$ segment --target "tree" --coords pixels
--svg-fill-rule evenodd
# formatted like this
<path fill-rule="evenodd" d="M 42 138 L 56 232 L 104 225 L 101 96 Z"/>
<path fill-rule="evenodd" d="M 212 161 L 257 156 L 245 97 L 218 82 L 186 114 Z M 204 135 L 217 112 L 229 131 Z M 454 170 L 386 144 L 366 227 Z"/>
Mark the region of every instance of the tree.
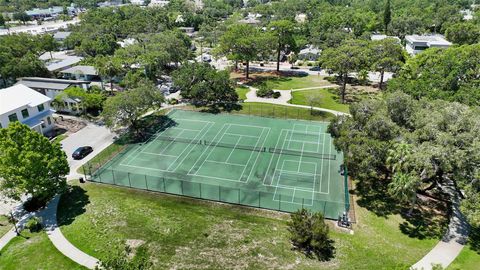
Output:
<path fill-rule="evenodd" d="M 0 180 L 0 191 L 7 197 L 18 201 L 24 195 L 28 195 L 42 202 L 46 202 L 56 194 L 63 191 L 66 186 L 66 180 L 65 175 L 68 174 L 70 169 L 65 154 L 58 143 L 51 144 L 48 139 L 41 134 L 18 122 L 13 122 L 6 128 L 0 129 Z"/>
<path fill-rule="evenodd" d="M 435 190 L 430 195 L 441 192 L 449 196 L 460 196 L 462 190 L 466 190 L 462 205 L 464 213 L 469 220 L 478 221 L 478 211 L 474 210 L 474 206 L 478 207 L 478 199 L 480 176 L 480 129 L 477 128 L 480 123 L 479 109 L 458 103 L 439 100 L 432 101 L 427 99 L 417 100 L 401 92 L 393 92 L 386 95 L 384 99 L 376 100 L 365 100 L 350 106 L 351 117 L 339 117 L 330 124 L 329 130 L 334 138 L 335 147 L 344 151 L 345 161 L 351 175 L 358 180 L 357 190 L 363 190 L 367 194 L 388 190 L 387 194 L 382 192 L 382 200 L 394 199 L 400 204 L 410 201 L 412 208 L 415 203 L 417 193 L 426 194 Z M 456 188 L 455 194 L 443 189 L 448 186 Z"/>
<path fill-rule="evenodd" d="M 95 62 L 95 66 L 100 76 L 104 78 L 108 78 L 110 86 L 110 90 L 112 94 L 114 89 L 113 86 L 113 81 L 115 77 L 121 74 L 123 70 L 122 66 L 120 62 L 117 58 L 105 56 L 105 57 L 99 56 L 101 57 L 97 57 Z"/>
<path fill-rule="evenodd" d="M 384 25 L 384 30 L 386 34 L 388 31 L 388 27 L 391 21 L 391 9 L 390 0 L 387 0 L 385 6 L 383 21 Z"/>
<path fill-rule="evenodd" d="M 342 82 L 341 89 L 341 95 L 342 103 L 345 103 L 346 86 L 349 73 L 365 69 L 368 65 L 369 53 L 370 51 L 367 42 L 359 40 L 348 40 L 338 47 L 336 48 L 330 48 L 323 51 L 319 60 L 322 67 L 334 73 L 336 73 Z"/>
<path fill-rule="evenodd" d="M 143 115 L 150 110 L 160 108 L 164 98 L 162 94 L 158 91 L 154 85 L 145 83 L 128 91 L 121 92 L 114 96 L 107 99 L 104 104 L 104 108 L 102 114 L 103 117 L 107 126 L 111 128 L 115 128 L 126 127 L 130 128 L 134 135 L 138 135 L 139 128 L 138 123 L 142 116 Z"/>
<path fill-rule="evenodd" d="M 5 19 L 1 13 L 0 15 L 0 26 L 5 26 L 5 22 L 6 24 Z"/>
<path fill-rule="evenodd" d="M 59 46 L 58 42 L 49 34 L 45 34 L 47 35 L 42 35 L 39 39 L 39 46 L 45 51 L 50 53 L 51 60 L 52 58 L 53 60 L 52 51 L 53 51 L 57 50 Z"/>
<path fill-rule="evenodd" d="M 447 26 L 445 32 L 445 37 L 450 41 L 456 44 L 464 45 L 465 44 L 474 44 L 480 42 L 480 26 L 476 24 L 469 22 L 461 22 L 463 23 L 458 23 Z"/>
<path fill-rule="evenodd" d="M 246 61 L 246 79 L 249 79 L 249 65 L 252 60 L 258 60 L 262 55 L 269 51 L 269 36 L 253 26 L 246 24 L 236 24 L 228 28 L 228 29 L 220 39 L 220 43 L 216 51 L 220 54 L 225 55 L 230 59 L 236 61 Z"/>
<path fill-rule="evenodd" d="M 28 21 L 30 21 L 30 17 L 25 13 L 27 12 L 18 12 L 13 14 L 13 19 L 19 21 L 20 21 L 24 24 Z"/>
<path fill-rule="evenodd" d="M 174 85 L 179 88 L 183 97 L 191 100 L 193 104 L 206 105 L 212 105 L 234 103 L 238 101 L 238 95 L 233 87 L 227 71 L 217 71 L 208 64 L 204 63 L 194 63 L 190 64 L 186 64 L 172 74 Z"/>
<path fill-rule="evenodd" d="M 301 209 L 291 214 L 291 219 L 287 224 L 291 242 L 295 248 L 303 252 L 306 256 L 311 257 L 312 255 L 316 256 L 318 260 L 325 261 L 330 260 L 334 255 L 333 241 L 329 237 L 329 227 L 325 222 L 322 214 L 318 212 L 316 213 L 312 213 L 305 209 Z"/>
<path fill-rule="evenodd" d="M 380 77 L 379 88 L 383 90 L 383 86 L 384 76 L 385 72 L 395 72 L 401 68 L 405 60 L 403 49 L 397 40 L 390 38 L 372 42 L 372 47 L 373 64 L 372 69 L 380 73 Z"/>
<path fill-rule="evenodd" d="M 94 87 L 88 91 L 82 88 L 78 87 L 70 87 L 61 92 L 62 93 L 56 96 L 54 101 L 58 104 L 63 104 L 66 97 L 73 99 L 80 100 L 80 101 L 85 113 L 88 111 L 91 111 L 95 113 L 102 109 L 105 100 L 105 96 L 97 86 L 97 89 Z"/>
<path fill-rule="evenodd" d="M 470 105 L 476 106 L 480 105 L 480 83 L 478 79 L 478 71 L 480 68 L 480 44 L 466 45 L 444 49 L 429 49 L 425 51 L 413 58 L 410 58 L 398 73 L 396 77 L 389 81 L 388 86 L 388 90 L 393 91 L 402 91 L 418 99 L 425 97 L 431 99 L 441 99 L 449 101 L 455 101 Z"/>
<path fill-rule="evenodd" d="M 291 21 L 285 20 L 281 20 L 277 21 L 274 21 L 269 24 L 269 27 L 273 33 L 276 43 L 276 47 L 277 73 L 280 69 L 281 52 L 295 51 L 297 50 L 296 43 L 294 36 L 294 29 L 295 25 Z"/>

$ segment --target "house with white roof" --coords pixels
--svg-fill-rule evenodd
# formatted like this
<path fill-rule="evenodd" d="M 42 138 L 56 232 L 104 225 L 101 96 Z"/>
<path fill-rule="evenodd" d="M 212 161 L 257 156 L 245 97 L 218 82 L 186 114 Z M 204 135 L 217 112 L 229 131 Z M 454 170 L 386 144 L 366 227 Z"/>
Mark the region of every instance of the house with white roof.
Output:
<path fill-rule="evenodd" d="M 308 61 L 317 61 L 320 55 L 321 51 L 320 49 L 312 45 L 310 45 L 305 48 L 301 50 L 300 51 L 298 54 L 298 58 L 299 60 Z"/>
<path fill-rule="evenodd" d="M 130 2 L 132 5 L 136 5 L 143 6 L 145 4 L 145 0 L 130 0 Z"/>
<path fill-rule="evenodd" d="M 101 80 L 97 71 L 95 67 L 94 66 L 86 65 L 77 65 L 66 69 L 59 72 L 63 75 L 63 78 L 71 80 L 90 81 L 101 81 Z"/>
<path fill-rule="evenodd" d="M 52 52 L 52 54 L 49 53 L 51 52 L 47 52 L 43 54 L 38 58 L 46 63 L 45 64 L 45 65 L 48 70 L 52 72 L 58 72 L 69 68 L 74 66 L 78 63 L 83 60 L 83 57 L 72 55 L 72 52 L 66 51 L 62 51 L 58 52 Z"/>
<path fill-rule="evenodd" d="M 429 48 L 447 48 L 453 44 L 449 42 L 441 35 L 427 35 L 423 36 L 417 35 L 406 35 L 405 38 L 406 43 L 405 47 L 408 53 L 412 55 L 415 55 Z"/>
<path fill-rule="evenodd" d="M 383 40 L 388 38 L 390 39 L 394 39 L 399 43 L 401 42 L 400 38 L 399 38 L 395 36 L 389 36 L 382 34 L 373 34 L 371 35 L 371 39 L 372 41 L 376 41 Z"/>
<path fill-rule="evenodd" d="M 52 99 L 22 84 L 18 84 L 11 87 L 3 89 L 0 89 L 0 128 L 6 128 L 13 122 L 18 121 L 29 126 L 32 129 L 40 133 L 45 134 L 51 131 L 54 127 L 54 123 L 52 115 L 55 111 L 51 109 L 51 104 Z"/>
<path fill-rule="evenodd" d="M 169 4 L 170 1 L 168 0 L 151 0 L 148 6 L 149 7 L 163 7 Z"/>

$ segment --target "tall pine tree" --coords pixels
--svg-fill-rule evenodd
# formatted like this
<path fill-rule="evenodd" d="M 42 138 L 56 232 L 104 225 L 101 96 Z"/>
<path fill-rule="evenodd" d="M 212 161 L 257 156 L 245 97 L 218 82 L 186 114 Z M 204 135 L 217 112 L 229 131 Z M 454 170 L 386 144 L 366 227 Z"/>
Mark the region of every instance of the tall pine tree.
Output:
<path fill-rule="evenodd" d="M 390 0 L 387 0 L 385 7 L 384 14 L 384 20 L 385 34 L 387 34 L 388 28 L 389 23 L 390 25 L 391 19 L 391 9 Z"/>

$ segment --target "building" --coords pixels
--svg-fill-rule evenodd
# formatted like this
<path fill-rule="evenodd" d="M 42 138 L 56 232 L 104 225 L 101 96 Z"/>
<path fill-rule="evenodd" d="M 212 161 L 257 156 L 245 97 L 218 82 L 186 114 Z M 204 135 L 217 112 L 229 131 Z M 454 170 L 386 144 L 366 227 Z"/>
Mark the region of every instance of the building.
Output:
<path fill-rule="evenodd" d="M 395 36 L 389 36 L 381 34 L 374 34 L 372 35 L 371 36 L 371 40 L 374 41 L 383 40 L 388 38 L 397 40 L 398 44 L 399 43 L 401 42 L 400 38 L 399 38 Z"/>
<path fill-rule="evenodd" d="M 66 89 L 70 87 L 79 87 L 85 89 L 90 89 L 90 82 L 88 81 L 73 80 L 55 79 L 51 78 L 31 77 L 24 77 L 19 79 L 17 85 L 24 85 L 44 95 L 53 100 L 59 95 Z M 78 114 L 82 112 L 82 108 L 80 100 L 65 97 L 62 99 L 63 103 L 55 102 L 55 108 L 59 111 L 74 114 Z"/>
<path fill-rule="evenodd" d="M 298 60 L 307 61 L 317 61 L 320 55 L 321 51 L 320 49 L 312 45 L 309 45 L 308 47 L 301 50 L 298 54 Z"/>
<path fill-rule="evenodd" d="M 40 19 L 51 18 L 55 18 L 65 13 L 69 16 L 73 16 L 77 14 L 78 13 L 77 9 L 73 6 L 65 7 L 66 8 L 59 6 L 56 6 L 52 7 L 43 9 L 37 8 L 30 10 L 26 11 L 26 14 L 35 20 Z"/>
<path fill-rule="evenodd" d="M 151 0 L 151 1 L 148 6 L 149 7 L 163 7 L 169 4 L 170 1 L 168 0 Z"/>
<path fill-rule="evenodd" d="M 130 0 L 130 2 L 132 5 L 136 5 L 143 6 L 145 4 L 145 0 Z"/>
<path fill-rule="evenodd" d="M 58 31 L 60 32 L 56 32 L 53 36 L 54 39 L 58 42 L 62 42 L 71 35 L 71 32 L 63 31 Z"/>
<path fill-rule="evenodd" d="M 3 89 L 0 89 L 0 128 L 7 128 L 12 122 L 19 121 L 40 133 L 45 134 L 49 133 L 54 128 L 54 123 L 52 115 L 55 112 L 51 108 L 50 104 L 52 99 L 22 84 L 18 84 L 11 87 Z"/>
<path fill-rule="evenodd" d="M 447 48 L 453 44 L 449 42 L 441 35 L 428 35 L 424 36 L 414 35 L 405 36 L 406 45 L 406 49 L 409 54 L 415 55 L 429 48 Z"/>
<path fill-rule="evenodd" d="M 92 66 L 79 65 L 60 71 L 60 72 L 63 76 L 63 78 L 70 80 L 91 81 L 99 81 L 101 80 L 96 69 Z"/>
<path fill-rule="evenodd" d="M 43 54 L 38 58 L 46 63 L 45 64 L 45 65 L 48 70 L 52 72 L 59 72 L 74 66 L 82 60 L 83 60 L 83 58 L 78 56 L 73 55 L 72 56 L 70 52 L 65 51 L 62 51 L 58 52 L 52 52 L 51 55 L 49 51 Z"/>

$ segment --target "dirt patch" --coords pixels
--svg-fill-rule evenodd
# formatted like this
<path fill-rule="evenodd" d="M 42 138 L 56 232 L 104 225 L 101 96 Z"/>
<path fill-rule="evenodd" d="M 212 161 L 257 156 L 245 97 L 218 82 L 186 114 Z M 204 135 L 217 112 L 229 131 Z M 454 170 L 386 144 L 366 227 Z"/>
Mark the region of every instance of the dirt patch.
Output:
<path fill-rule="evenodd" d="M 58 136 L 63 134 L 68 136 L 69 135 L 75 133 L 84 128 L 87 124 L 85 121 L 81 120 L 73 119 L 69 118 L 65 118 L 62 116 L 56 116 L 55 118 L 54 116 L 55 127 L 53 131 L 53 136 Z"/>

